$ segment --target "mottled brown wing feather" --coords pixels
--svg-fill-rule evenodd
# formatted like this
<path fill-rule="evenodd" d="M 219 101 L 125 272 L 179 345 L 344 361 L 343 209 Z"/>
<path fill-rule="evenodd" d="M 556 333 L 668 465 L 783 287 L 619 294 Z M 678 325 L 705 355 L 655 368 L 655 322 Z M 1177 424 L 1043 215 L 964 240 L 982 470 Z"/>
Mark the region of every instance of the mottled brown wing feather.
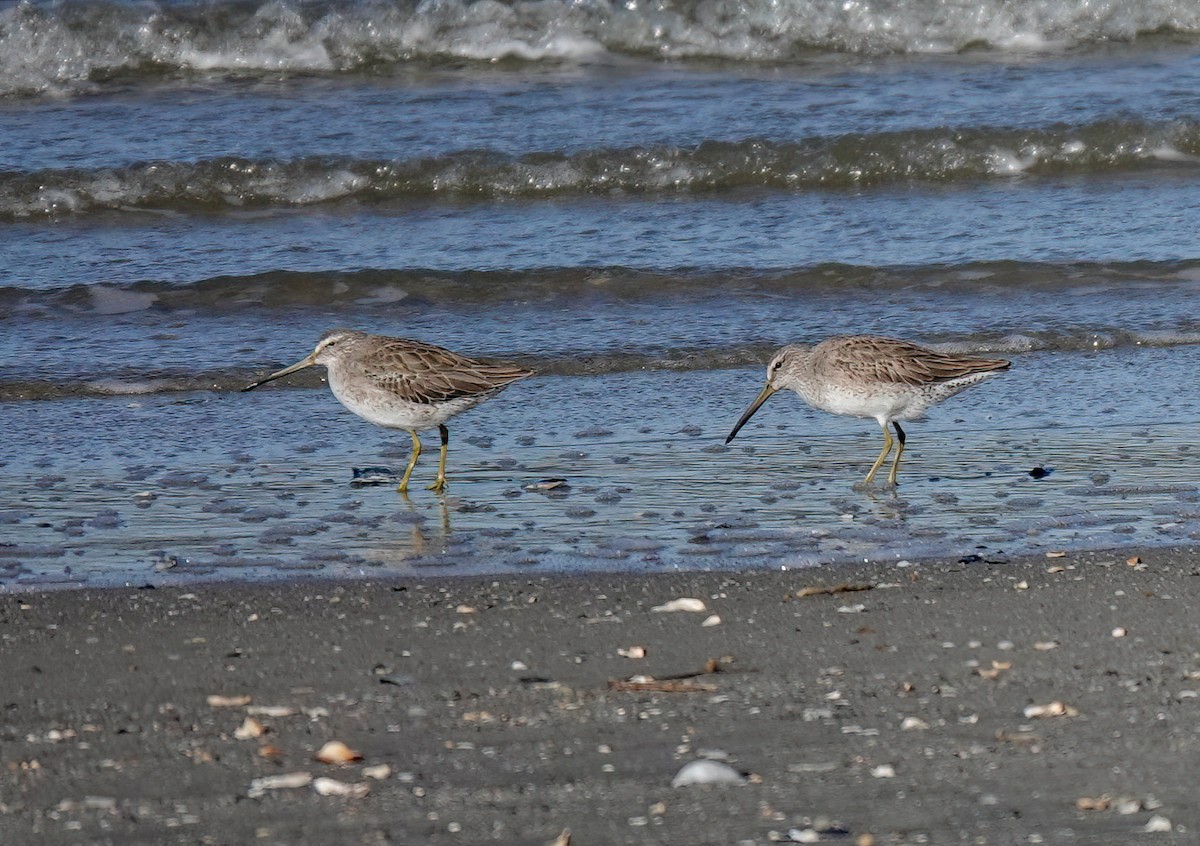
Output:
<path fill-rule="evenodd" d="M 831 340 L 823 365 L 853 375 L 856 379 L 896 384 L 917 385 L 944 382 L 970 375 L 1006 369 L 1010 366 L 1010 361 L 999 359 L 984 359 L 958 354 L 938 352 L 904 340 L 872 336 L 854 336 Z"/>
<path fill-rule="evenodd" d="M 480 362 L 440 347 L 415 341 L 398 339 L 380 347 L 378 351 L 359 362 L 363 375 L 382 388 L 407 401 L 427 404 L 494 392 L 517 380 L 532 375 L 532 371 L 509 365 Z"/>

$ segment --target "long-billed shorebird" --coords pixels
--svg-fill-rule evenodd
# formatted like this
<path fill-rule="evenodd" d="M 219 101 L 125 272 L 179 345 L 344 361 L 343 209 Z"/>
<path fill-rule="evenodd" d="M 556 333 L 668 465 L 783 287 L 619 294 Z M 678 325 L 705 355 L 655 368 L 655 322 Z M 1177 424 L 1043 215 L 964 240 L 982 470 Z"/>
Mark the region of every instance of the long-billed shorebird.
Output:
<path fill-rule="evenodd" d="M 907 438 L 898 421 L 919 420 L 930 407 L 1011 366 L 1009 361 L 935 351 L 907 341 L 873 335 L 834 336 L 814 346 L 790 345 L 779 350 L 768 365 L 766 385 L 742 415 L 727 438 L 727 445 L 770 396 L 781 389 L 793 390 L 810 406 L 839 415 L 876 419 L 883 431 L 885 445 L 866 476 L 865 484 L 870 485 L 894 445 L 888 424 L 895 428 L 898 445 L 887 481 L 894 485 Z"/>
<path fill-rule="evenodd" d="M 376 335 L 340 328 L 323 333 L 309 356 L 242 389 L 247 391 L 312 365 L 326 366 L 331 392 L 347 409 L 362 418 L 381 427 L 408 430 L 412 439 L 412 453 L 398 489 L 406 493 L 410 477 L 422 450 L 418 431 L 437 426 L 442 440 L 437 479 L 428 489 L 441 492 L 446 486 L 445 469 L 449 437 L 446 420 L 482 402 L 515 381 L 533 375 L 532 371 L 511 365 L 480 362 L 440 347 L 413 340 Z"/>

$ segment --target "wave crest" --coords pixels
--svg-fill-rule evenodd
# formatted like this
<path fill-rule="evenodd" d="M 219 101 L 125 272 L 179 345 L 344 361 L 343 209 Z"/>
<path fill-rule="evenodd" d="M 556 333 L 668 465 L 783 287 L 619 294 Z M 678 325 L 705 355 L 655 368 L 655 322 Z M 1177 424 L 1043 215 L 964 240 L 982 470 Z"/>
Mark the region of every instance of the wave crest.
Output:
<path fill-rule="evenodd" d="M 1104 122 L 1087 126 L 1039 130 L 979 129 L 935 129 L 783 142 L 754 139 L 732 142 L 707 141 L 693 147 L 664 146 L 590 150 L 575 153 L 543 152 L 514 156 L 484 149 L 410 160 L 366 160 L 341 157 L 311 157 L 287 161 L 225 158 L 196 162 L 155 162 L 95 170 L 67 169 L 0 173 L 0 220 L 110 210 L 165 209 L 186 212 L 209 212 L 252 207 L 299 207 L 340 200 L 454 199 L 545 198 L 603 194 L 703 194 L 752 188 L 790 191 L 863 187 L 913 181 L 953 182 L 1030 175 L 1106 173 L 1151 166 L 1192 168 L 1200 163 L 1200 124 L 1189 122 L 1162 124 Z"/>
<path fill-rule="evenodd" d="M 951 5 L 937 0 L 851 0 L 837 3 L 788 0 L 547 0 L 541 2 L 333 0 L 190 3 L 73 2 L 44 6 L 25 1 L 0 12 L 0 95 L 65 93 L 128 74 L 171 75 L 192 71 L 343 73 L 372 71 L 414 61 L 585 60 L 611 54 L 658 58 L 773 62 L 801 60 L 821 51 L 864 53 L 945 53 L 980 47 L 1004 51 L 1055 50 L 1100 41 L 1131 40 L 1148 33 L 1200 34 L 1200 7 L 1185 0 L 1084 4 L 1062 0 L 985 0 Z"/>

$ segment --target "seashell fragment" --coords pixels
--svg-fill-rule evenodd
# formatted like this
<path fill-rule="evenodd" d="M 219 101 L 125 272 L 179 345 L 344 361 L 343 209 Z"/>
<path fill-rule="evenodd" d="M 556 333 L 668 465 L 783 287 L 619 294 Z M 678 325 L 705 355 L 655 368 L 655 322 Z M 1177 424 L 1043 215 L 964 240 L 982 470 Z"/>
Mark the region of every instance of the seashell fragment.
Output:
<path fill-rule="evenodd" d="M 620 656 L 632 659 L 640 659 L 645 657 L 647 653 L 646 649 L 641 646 L 632 646 L 627 649 L 625 648 L 618 648 L 617 653 Z"/>
<path fill-rule="evenodd" d="M 672 788 L 701 784 L 742 785 L 747 783 L 746 778 L 732 767 L 725 763 L 705 759 L 692 761 L 682 767 L 673 778 L 671 784 Z"/>
<path fill-rule="evenodd" d="M 570 829 L 564 828 L 560 834 L 548 845 L 551 846 L 570 846 L 571 842 L 571 834 Z"/>
<path fill-rule="evenodd" d="M 249 706 L 245 709 L 247 714 L 257 716 L 274 717 L 276 718 L 290 716 L 297 714 L 298 710 L 291 706 Z"/>
<path fill-rule="evenodd" d="M 1128 630 L 1124 627 L 1116 627 L 1112 630 L 1111 634 L 1113 638 L 1123 638 L 1128 634 Z"/>
<path fill-rule="evenodd" d="M 895 768 L 889 764 L 883 764 L 872 768 L 871 775 L 876 778 L 892 778 L 896 776 Z"/>
<path fill-rule="evenodd" d="M 306 786 L 312 782 L 313 778 L 311 773 L 305 772 L 293 772 L 295 773 L 261 777 L 252 780 L 248 793 L 252 797 L 262 796 L 267 790 L 282 789 L 292 789 Z"/>
<path fill-rule="evenodd" d="M 917 717 L 909 716 L 904 719 L 900 726 L 901 730 L 925 730 L 929 729 L 929 724 L 925 721 Z"/>
<path fill-rule="evenodd" d="M 265 727 L 257 720 L 252 717 L 246 717 L 241 725 L 234 731 L 233 736 L 239 740 L 245 740 L 259 737 L 266 732 Z"/>
<path fill-rule="evenodd" d="M 366 778 L 377 780 L 385 780 L 391 775 L 392 769 L 390 765 L 386 764 L 364 767 L 361 774 Z"/>
<path fill-rule="evenodd" d="M 1078 716 L 1080 712 L 1075 708 L 1060 701 L 1054 701 L 1044 705 L 1031 705 L 1026 707 L 1023 712 L 1026 718 L 1042 718 L 1066 716 L 1071 717 Z"/>
<path fill-rule="evenodd" d="M 312 785 L 317 793 L 324 796 L 338 796 L 354 798 L 362 798 L 368 794 L 370 787 L 365 783 L 348 783 L 325 777 L 320 777 L 313 780 Z"/>
<path fill-rule="evenodd" d="M 721 620 L 720 615 L 712 614 L 701 623 L 702 627 L 713 627 L 721 624 Z"/>
<path fill-rule="evenodd" d="M 209 695 L 206 699 L 207 704 L 211 707 L 217 708 L 224 707 L 241 707 L 247 705 L 252 701 L 252 697 L 245 695 L 234 696 L 214 695 Z"/>
<path fill-rule="evenodd" d="M 1146 822 L 1143 831 L 1150 833 L 1172 832 L 1172 825 L 1169 819 L 1160 815 L 1154 815 Z"/>
<path fill-rule="evenodd" d="M 1004 662 L 993 660 L 991 668 L 978 668 L 976 671 L 979 676 L 985 679 L 994 680 L 998 678 L 1002 672 L 1012 668 L 1012 661 Z"/>
<path fill-rule="evenodd" d="M 527 484 L 523 487 L 525 491 L 546 491 L 569 486 L 565 479 L 555 478 L 550 478 Z"/>
<path fill-rule="evenodd" d="M 333 764 L 341 764 L 363 759 L 362 755 L 351 749 L 343 742 L 334 740 L 324 744 L 316 753 L 316 759 L 324 763 Z"/>
<path fill-rule="evenodd" d="M 708 610 L 705 604 L 702 600 L 694 598 L 678 598 L 651 608 L 651 612 L 692 612 L 699 613 Z"/>

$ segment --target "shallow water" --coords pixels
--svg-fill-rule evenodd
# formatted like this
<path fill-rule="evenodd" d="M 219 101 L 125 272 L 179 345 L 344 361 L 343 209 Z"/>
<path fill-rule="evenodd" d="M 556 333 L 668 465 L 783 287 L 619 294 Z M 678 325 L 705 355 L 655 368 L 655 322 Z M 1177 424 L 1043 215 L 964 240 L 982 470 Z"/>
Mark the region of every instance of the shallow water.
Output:
<path fill-rule="evenodd" d="M 206 393 L 54 400 L 60 425 L 42 427 L 36 443 L 5 449 L 2 499 L 20 505 L 0 513 L 9 543 L 0 547 L 0 573 L 8 585 L 81 581 L 91 584 L 167 582 L 200 578 L 274 578 L 291 573 L 346 575 L 398 572 L 570 571 L 760 566 L 793 567 L 859 559 L 890 560 L 1191 542 L 1200 537 L 1200 479 L 1190 468 L 1199 401 L 1178 372 L 1198 363 L 1196 348 L 1019 356 L 1013 370 L 939 406 L 927 421 L 911 424 L 900 489 L 855 489 L 881 443 L 875 424 L 815 413 L 789 394 L 774 397 L 727 448 L 723 437 L 759 387 L 759 370 L 625 373 L 591 377 L 542 377 L 518 385 L 452 424 L 449 493 L 444 499 L 422 489 L 432 478 L 437 453 L 426 451 L 407 500 L 389 486 L 353 488 L 351 468 L 384 465 L 400 471 L 407 457 L 407 435 L 380 431 L 350 415 L 325 391 L 270 389 L 246 395 Z M 35 428 L 42 403 L 7 403 L 6 420 L 18 431 Z M 525 488 L 549 477 L 565 479 L 567 486 L 544 492 Z"/>
<path fill-rule="evenodd" d="M 1164 0 L 1119 10 L 1062 2 L 832 4 L 719 0 L 701 3 L 219 2 L 20 3 L 0 6 L 0 407 L 9 437 L 0 445 L 0 574 L 5 584 L 66 580 L 106 583 L 431 569 L 447 572 L 807 565 L 827 561 L 1188 542 L 1197 530 L 1190 459 L 1199 327 L 1200 18 L 1191 4 Z M 455 423 L 448 498 L 348 486 L 353 467 L 404 465 L 408 436 L 375 430 L 340 409 L 312 370 L 282 389 L 238 395 L 237 387 L 307 353 L 320 332 L 337 324 L 431 341 L 474 355 L 516 360 L 540 373 Z M 874 423 L 822 416 L 781 395 L 726 449 L 722 438 L 756 390 L 772 348 L 841 332 L 874 332 L 1014 358 L 1013 372 L 966 392 L 914 426 L 899 494 L 853 490 L 879 447 Z M 545 477 L 566 477 L 570 488 L 539 494 L 524 487 Z"/>

